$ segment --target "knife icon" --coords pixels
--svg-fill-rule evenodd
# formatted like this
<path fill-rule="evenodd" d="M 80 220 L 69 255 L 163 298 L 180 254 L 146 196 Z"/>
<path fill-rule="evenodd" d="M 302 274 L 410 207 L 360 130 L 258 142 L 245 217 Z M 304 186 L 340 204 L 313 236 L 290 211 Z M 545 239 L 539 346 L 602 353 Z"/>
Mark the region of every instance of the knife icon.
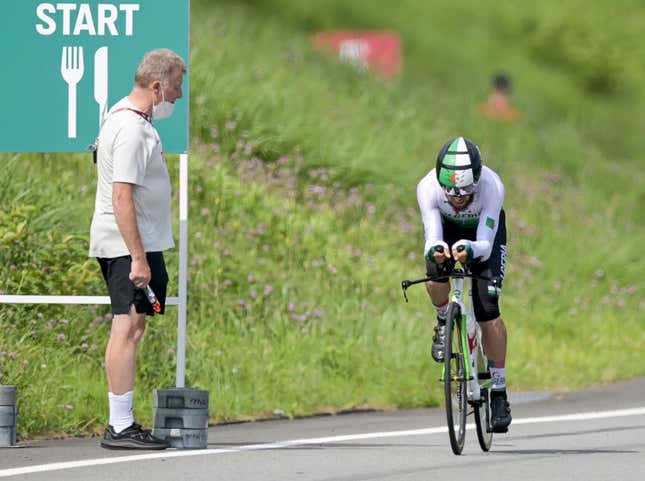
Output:
<path fill-rule="evenodd" d="M 95 53 L 94 60 L 94 96 L 95 100 L 99 105 L 99 128 L 100 128 L 107 110 L 108 96 L 108 47 L 104 46 L 99 48 Z"/>

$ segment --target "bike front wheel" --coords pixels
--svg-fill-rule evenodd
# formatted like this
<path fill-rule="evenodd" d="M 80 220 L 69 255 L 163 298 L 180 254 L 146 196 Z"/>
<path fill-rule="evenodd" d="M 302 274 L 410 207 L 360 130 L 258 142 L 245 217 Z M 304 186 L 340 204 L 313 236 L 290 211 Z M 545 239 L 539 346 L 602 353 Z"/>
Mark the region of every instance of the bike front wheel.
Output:
<path fill-rule="evenodd" d="M 465 376 L 465 361 L 464 348 L 459 327 L 461 315 L 459 304 L 453 302 L 448 306 L 445 335 L 444 372 L 445 405 L 450 442 L 453 452 L 458 455 L 462 452 L 465 440 L 467 409 L 467 380 Z"/>

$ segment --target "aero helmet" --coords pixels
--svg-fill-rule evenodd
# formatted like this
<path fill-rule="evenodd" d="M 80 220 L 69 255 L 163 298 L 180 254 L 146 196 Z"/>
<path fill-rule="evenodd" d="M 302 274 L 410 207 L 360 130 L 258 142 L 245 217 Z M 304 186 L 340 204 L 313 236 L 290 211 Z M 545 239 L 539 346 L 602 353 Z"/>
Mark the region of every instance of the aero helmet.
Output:
<path fill-rule="evenodd" d="M 481 154 L 479 148 L 470 140 L 464 137 L 457 137 L 446 142 L 438 154 L 436 165 L 436 174 L 438 182 L 447 194 L 452 195 L 467 195 L 473 192 L 475 186 L 480 178 L 482 167 Z"/>

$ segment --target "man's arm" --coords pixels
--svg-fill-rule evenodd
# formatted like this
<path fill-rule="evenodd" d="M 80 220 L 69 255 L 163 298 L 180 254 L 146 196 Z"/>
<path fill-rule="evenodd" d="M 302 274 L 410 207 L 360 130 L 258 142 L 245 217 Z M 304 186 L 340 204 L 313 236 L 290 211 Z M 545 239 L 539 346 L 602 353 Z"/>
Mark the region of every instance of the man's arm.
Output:
<path fill-rule="evenodd" d="M 129 277 L 136 287 L 143 288 L 149 283 L 151 276 L 150 269 L 148 264 L 138 228 L 134 203 L 134 184 L 119 182 L 114 182 L 112 195 L 114 214 L 119 230 L 130 253 L 132 260 L 131 272 Z"/>
<path fill-rule="evenodd" d="M 442 240 L 443 232 L 439 209 L 436 204 L 432 189 L 431 182 L 428 177 L 424 177 L 419 183 L 417 187 L 417 199 L 424 227 L 424 235 L 425 239 L 424 256 L 434 244 L 437 240 Z"/>
<path fill-rule="evenodd" d="M 477 228 L 476 241 L 472 243 L 473 257 L 479 261 L 485 261 L 490 257 L 494 241 L 498 228 L 499 217 L 502 207 L 505 194 L 505 190 L 503 184 L 498 179 L 493 179 L 492 187 L 486 192 L 484 200 L 485 206 L 480 215 L 479 223 Z"/>

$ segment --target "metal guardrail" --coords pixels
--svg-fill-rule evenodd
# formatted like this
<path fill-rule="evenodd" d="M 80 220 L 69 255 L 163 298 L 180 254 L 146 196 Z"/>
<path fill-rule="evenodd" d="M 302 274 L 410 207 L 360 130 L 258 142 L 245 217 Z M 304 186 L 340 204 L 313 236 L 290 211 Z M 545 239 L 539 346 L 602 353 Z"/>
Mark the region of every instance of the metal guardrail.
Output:
<path fill-rule="evenodd" d="M 0 295 L 0 304 L 66 304 L 87 305 L 110 304 L 110 300 L 109 296 L 91 296 L 69 295 L 51 295 L 47 296 L 43 295 Z M 179 305 L 179 297 L 167 297 L 165 305 Z"/>

